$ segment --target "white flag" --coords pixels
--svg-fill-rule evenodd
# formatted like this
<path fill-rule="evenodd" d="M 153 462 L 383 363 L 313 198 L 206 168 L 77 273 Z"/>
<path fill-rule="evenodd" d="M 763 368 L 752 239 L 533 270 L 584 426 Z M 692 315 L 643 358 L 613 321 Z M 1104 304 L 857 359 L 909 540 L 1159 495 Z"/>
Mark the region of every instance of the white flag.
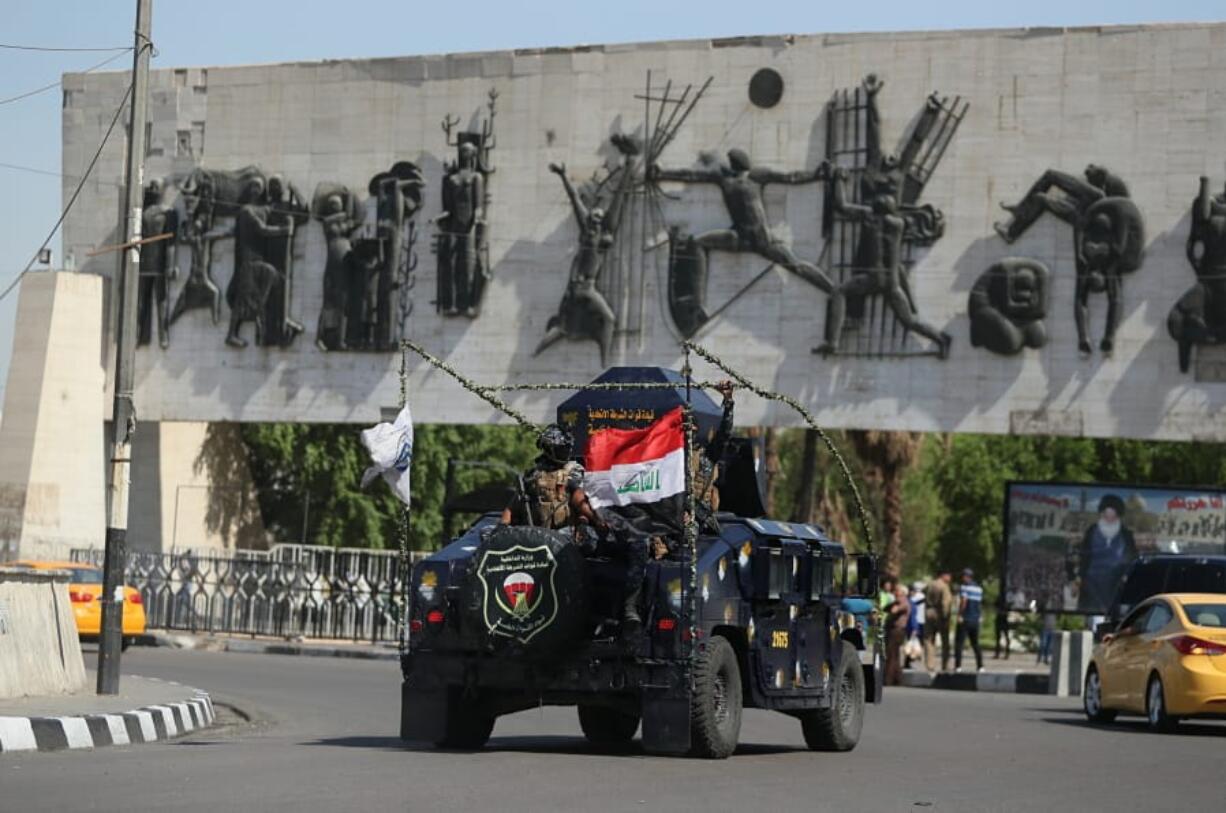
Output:
<path fill-rule="evenodd" d="M 407 506 L 410 502 L 410 474 L 414 435 L 410 408 L 407 402 L 393 423 L 382 423 L 361 432 L 361 441 L 368 451 L 373 465 L 364 472 L 361 484 L 364 488 L 378 476 L 382 475 L 394 492 Z"/>

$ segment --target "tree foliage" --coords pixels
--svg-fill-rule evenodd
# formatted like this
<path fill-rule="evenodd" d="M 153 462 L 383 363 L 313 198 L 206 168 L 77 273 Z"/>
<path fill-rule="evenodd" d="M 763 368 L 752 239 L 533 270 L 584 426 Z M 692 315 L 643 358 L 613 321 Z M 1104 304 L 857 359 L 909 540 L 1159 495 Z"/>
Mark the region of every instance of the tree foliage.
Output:
<path fill-rule="evenodd" d="M 213 424 L 197 465 L 207 470 L 214 484 L 243 482 L 249 471 L 264 528 L 273 542 L 298 542 L 343 547 L 395 548 L 398 544 L 400 503 L 381 479 L 365 490 L 360 489 L 361 477 L 370 460 L 360 441 L 360 427 L 351 425 L 264 423 L 243 425 Z M 532 434 L 516 427 L 425 425 L 416 427 L 412 473 L 412 503 L 410 515 L 410 546 L 415 549 L 431 549 L 440 539 L 447 463 L 451 458 L 499 463 L 520 471 L 530 463 L 534 450 Z M 214 487 L 208 522 L 226 527 L 242 522 L 251 505 L 238 502 L 230 489 Z M 456 477 L 456 490 L 461 492 L 496 479 L 510 481 L 509 473 L 487 470 L 460 470 Z"/>

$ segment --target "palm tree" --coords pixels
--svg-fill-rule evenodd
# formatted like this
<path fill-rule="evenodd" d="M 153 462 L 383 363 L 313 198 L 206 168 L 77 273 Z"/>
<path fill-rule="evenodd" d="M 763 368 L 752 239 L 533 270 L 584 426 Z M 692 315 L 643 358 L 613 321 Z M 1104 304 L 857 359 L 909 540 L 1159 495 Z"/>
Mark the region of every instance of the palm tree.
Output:
<path fill-rule="evenodd" d="M 852 430 L 847 433 L 869 476 L 878 482 L 882 493 L 882 522 L 885 539 L 884 572 L 900 575 L 903 558 L 902 541 L 903 506 L 902 484 L 907 471 L 918 459 L 922 447 L 924 435 L 918 432 L 863 430 Z"/>

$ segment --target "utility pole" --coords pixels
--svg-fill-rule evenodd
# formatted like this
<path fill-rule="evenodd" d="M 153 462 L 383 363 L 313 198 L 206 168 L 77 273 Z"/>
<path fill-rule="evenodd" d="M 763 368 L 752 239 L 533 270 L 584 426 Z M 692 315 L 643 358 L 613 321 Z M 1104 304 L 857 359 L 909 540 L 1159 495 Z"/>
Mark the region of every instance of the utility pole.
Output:
<path fill-rule="evenodd" d="M 140 249 L 143 197 L 143 165 L 151 40 L 152 0 L 137 0 L 128 149 L 126 160 L 126 182 L 123 192 L 124 242 L 130 245 L 121 255 L 121 268 L 117 287 L 118 297 L 110 478 L 102 597 L 102 616 L 97 675 L 97 693 L 101 695 L 119 694 L 124 598 L 124 578 L 130 478 L 131 442 L 136 423 L 133 395 Z"/>

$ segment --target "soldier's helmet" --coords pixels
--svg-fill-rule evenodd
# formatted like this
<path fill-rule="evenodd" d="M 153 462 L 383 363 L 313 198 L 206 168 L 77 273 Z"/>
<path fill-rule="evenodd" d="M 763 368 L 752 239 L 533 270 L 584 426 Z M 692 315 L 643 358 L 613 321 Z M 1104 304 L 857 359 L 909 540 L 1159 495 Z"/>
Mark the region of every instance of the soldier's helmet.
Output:
<path fill-rule="evenodd" d="M 537 446 L 545 457 L 556 463 L 565 463 L 570 457 L 573 445 L 573 437 L 558 424 L 550 424 L 539 435 L 537 439 Z"/>

